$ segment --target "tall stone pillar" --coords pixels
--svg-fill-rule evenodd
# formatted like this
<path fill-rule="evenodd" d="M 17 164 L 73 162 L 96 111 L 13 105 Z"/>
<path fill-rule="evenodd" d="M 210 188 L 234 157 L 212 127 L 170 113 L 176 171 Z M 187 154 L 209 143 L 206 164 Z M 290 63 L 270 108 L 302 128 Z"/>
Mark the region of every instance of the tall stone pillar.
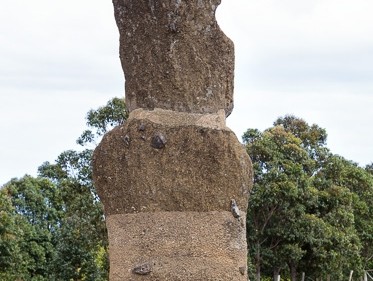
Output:
<path fill-rule="evenodd" d="M 221 0 L 113 0 L 116 20 L 120 33 L 120 57 L 126 80 L 126 102 L 130 114 L 126 123 L 106 134 L 94 154 L 94 181 L 104 207 L 109 237 L 110 281 L 136 280 L 167 281 L 232 281 L 247 280 L 246 214 L 248 195 L 252 180 L 250 159 L 232 131 L 225 124 L 225 118 L 231 113 L 233 106 L 233 84 L 234 54 L 233 43 L 222 33 L 215 19 L 215 11 Z"/>

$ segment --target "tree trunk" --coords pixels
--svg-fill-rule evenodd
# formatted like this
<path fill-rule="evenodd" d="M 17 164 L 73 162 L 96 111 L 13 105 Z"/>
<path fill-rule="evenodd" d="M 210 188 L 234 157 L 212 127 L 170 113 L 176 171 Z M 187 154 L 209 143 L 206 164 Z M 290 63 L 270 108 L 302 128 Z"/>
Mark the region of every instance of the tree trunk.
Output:
<path fill-rule="evenodd" d="M 260 281 L 261 279 L 261 273 L 260 256 L 260 243 L 258 242 L 256 246 L 256 281 Z"/>
<path fill-rule="evenodd" d="M 294 262 L 290 262 L 289 265 L 290 273 L 291 277 L 291 281 L 296 281 L 297 279 L 297 272 L 296 263 Z"/>
<path fill-rule="evenodd" d="M 276 268 L 278 267 L 274 268 L 273 275 L 273 279 L 274 281 L 278 281 L 279 280 L 280 268 Z"/>
<path fill-rule="evenodd" d="M 301 281 L 305 281 L 305 272 L 302 272 L 302 277 Z"/>
<path fill-rule="evenodd" d="M 349 281 L 352 281 L 353 271 L 352 269 L 350 272 L 350 274 Z"/>

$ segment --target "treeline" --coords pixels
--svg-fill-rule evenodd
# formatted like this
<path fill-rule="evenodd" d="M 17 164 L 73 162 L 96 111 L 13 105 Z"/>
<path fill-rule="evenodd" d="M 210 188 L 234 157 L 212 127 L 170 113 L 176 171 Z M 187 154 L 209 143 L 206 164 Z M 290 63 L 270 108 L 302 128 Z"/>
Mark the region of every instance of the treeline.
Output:
<path fill-rule="evenodd" d="M 364 270 L 373 269 L 373 163 L 364 169 L 340 156 L 332 154 L 326 146 L 327 135 L 325 130 L 316 125 L 311 126 L 301 119 L 290 115 L 276 120 L 273 126 L 263 132 L 251 128 L 244 134 L 243 139 L 254 166 L 254 184 L 249 201 L 247 221 L 247 235 L 249 246 L 251 280 L 271 279 L 276 280 L 279 274 L 292 281 L 299 280 L 304 273 L 308 280 L 348 280 L 352 269 L 354 280 L 361 280 Z"/>
<path fill-rule="evenodd" d="M 26 176 L 20 179 L 13 179 L 2 187 L 0 191 L 0 281 L 7 281 L 99 281 L 108 280 L 108 270 L 109 266 L 107 253 L 108 241 L 102 206 L 93 185 L 91 163 L 92 152 L 98 138 L 114 126 L 122 124 L 126 118 L 126 113 L 123 100 L 115 98 L 97 110 L 91 110 L 87 115 L 87 124 L 90 129 L 83 132 L 77 142 L 85 148 L 81 151 L 66 151 L 60 154 L 54 163 L 44 163 L 38 169 L 38 177 Z"/>
<path fill-rule="evenodd" d="M 354 280 L 360 280 L 364 270 L 373 269 L 373 164 L 363 168 L 352 162 L 330 152 L 326 145 L 327 134 L 325 130 L 315 125 L 310 126 L 304 120 L 291 116 L 277 119 L 272 127 L 262 132 L 249 128 L 242 138 L 253 163 L 255 177 L 247 214 L 247 233 L 249 248 L 249 280 L 273 280 L 281 273 L 282 280 L 300 280 L 301 273 L 305 272 L 308 280 L 347 280 L 352 269 Z M 54 163 L 45 163 L 38 168 L 38 177 L 26 176 L 20 179 L 13 179 L 0 189 L 0 281 L 51 281 L 55 280 L 92 281 L 108 280 L 107 236 L 102 206 L 92 184 L 91 165 L 92 150 L 102 135 L 113 127 L 123 123 L 127 117 L 124 102 L 120 99 L 114 98 L 104 106 L 87 113 L 88 130 L 84 131 L 77 142 L 84 147 L 82 151 L 64 151 Z"/>

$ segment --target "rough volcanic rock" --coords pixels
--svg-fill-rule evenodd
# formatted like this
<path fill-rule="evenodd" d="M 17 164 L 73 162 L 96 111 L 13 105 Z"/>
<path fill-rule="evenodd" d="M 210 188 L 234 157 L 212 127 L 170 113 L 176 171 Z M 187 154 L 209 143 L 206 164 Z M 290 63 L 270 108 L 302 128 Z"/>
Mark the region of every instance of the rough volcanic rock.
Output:
<path fill-rule="evenodd" d="M 240 210 L 246 210 L 249 190 L 252 184 L 251 165 L 248 155 L 231 130 L 221 124 L 221 119 L 225 117 L 218 114 L 205 115 L 180 113 L 169 111 L 158 110 L 150 112 L 141 111 L 134 115 L 122 126 L 116 128 L 107 134 L 94 152 L 94 180 L 99 195 L 104 205 L 106 215 L 145 212 L 174 211 L 194 211 L 198 212 L 219 211 L 230 211 L 232 198 L 236 201 Z"/>
<path fill-rule="evenodd" d="M 130 111 L 139 108 L 153 109 L 160 108 L 183 112 L 204 113 L 214 113 L 224 108 L 227 117 L 231 113 L 233 106 L 234 46 L 230 39 L 226 37 L 217 24 L 215 17 L 215 11 L 222 0 L 162 0 L 113 0 L 116 20 L 120 33 L 120 57 L 125 76 L 126 105 Z"/>
<path fill-rule="evenodd" d="M 230 212 L 152 212 L 150 213 L 126 214 L 111 215 L 107 217 L 107 223 L 109 238 L 110 258 L 111 263 L 110 280 L 115 281 L 127 280 L 131 281 L 142 280 L 185 281 L 247 281 L 247 267 L 246 263 L 247 251 L 245 221 L 247 215 L 243 212 L 240 220 L 236 219 Z"/>
<path fill-rule="evenodd" d="M 252 185 L 252 169 L 250 159 L 232 131 L 225 126 L 225 118 L 233 110 L 234 46 L 219 28 L 215 18 L 215 11 L 222 0 L 113 0 L 116 21 L 120 34 L 120 57 L 126 81 L 126 104 L 130 114 L 125 124 L 114 129 L 105 135 L 93 155 L 93 176 L 96 188 L 104 207 L 109 239 L 110 281 L 233 281 L 245 281 L 247 277 L 246 213 L 249 191 Z"/>

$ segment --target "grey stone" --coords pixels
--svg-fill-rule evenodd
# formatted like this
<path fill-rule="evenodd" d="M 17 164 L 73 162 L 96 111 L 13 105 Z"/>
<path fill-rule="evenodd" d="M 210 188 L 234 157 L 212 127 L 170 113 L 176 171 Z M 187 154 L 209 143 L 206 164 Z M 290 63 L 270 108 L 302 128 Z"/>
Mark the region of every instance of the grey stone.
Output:
<path fill-rule="evenodd" d="M 134 268 L 133 271 L 134 274 L 143 275 L 147 275 L 151 273 L 152 269 L 152 265 L 149 263 L 145 263 L 143 264 L 142 264 Z"/>
<path fill-rule="evenodd" d="M 166 140 L 165 136 L 161 133 L 157 133 L 152 137 L 151 144 L 152 148 L 161 149 L 165 147 L 167 141 Z M 146 137 L 145 138 L 146 140 Z"/>

